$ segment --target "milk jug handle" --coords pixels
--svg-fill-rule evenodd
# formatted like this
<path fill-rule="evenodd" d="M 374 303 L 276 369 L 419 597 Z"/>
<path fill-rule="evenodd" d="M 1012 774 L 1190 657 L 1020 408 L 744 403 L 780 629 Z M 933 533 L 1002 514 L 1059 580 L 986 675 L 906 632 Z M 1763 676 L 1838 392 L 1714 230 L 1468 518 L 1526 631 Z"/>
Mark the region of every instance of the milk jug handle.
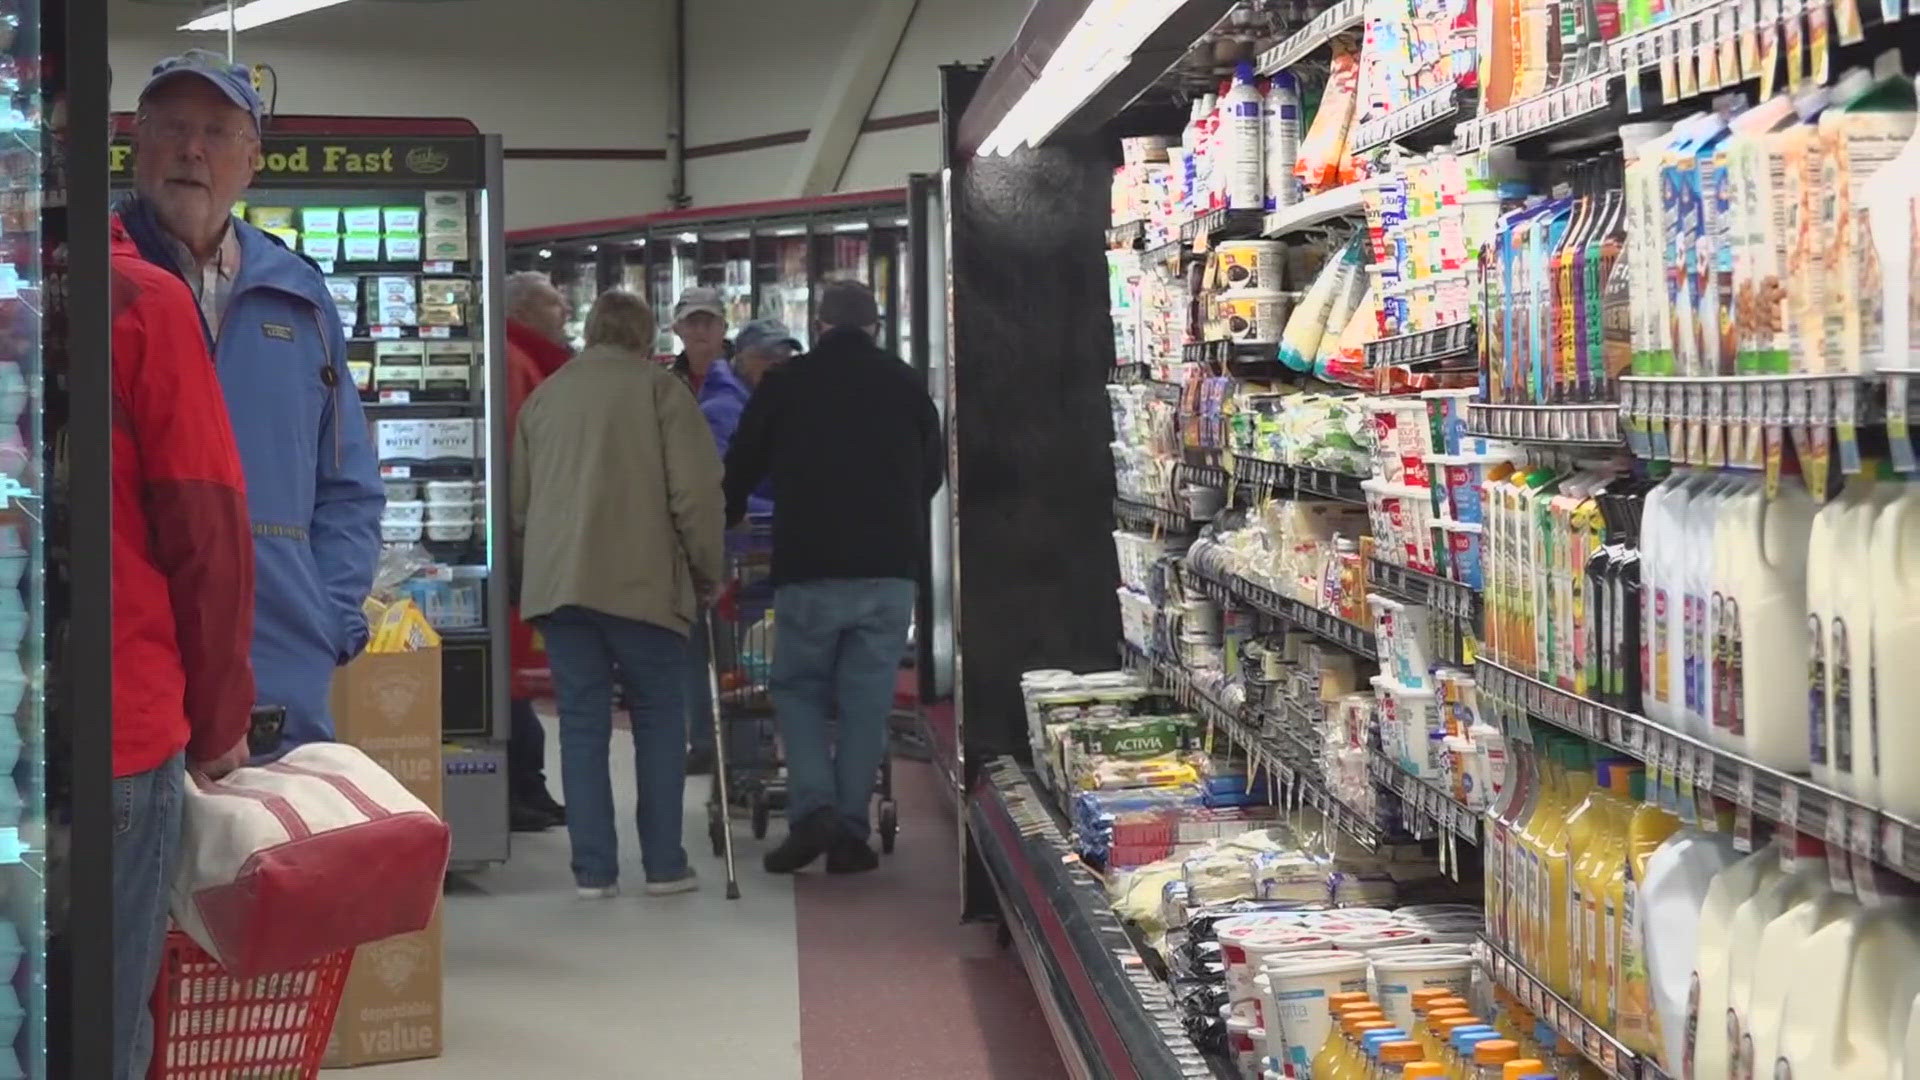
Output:
<path fill-rule="evenodd" d="M 1883 513 L 1895 515 L 1889 531 L 1890 540 L 1897 545 L 1905 530 L 1907 519 L 1916 509 L 1920 509 L 1920 499 L 1910 498 L 1896 498 Z M 1904 575 L 1896 575 L 1894 580 L 1890 581 L 1873 583 L 1875 588 L 1889 588 L 1900 592 Z"/>

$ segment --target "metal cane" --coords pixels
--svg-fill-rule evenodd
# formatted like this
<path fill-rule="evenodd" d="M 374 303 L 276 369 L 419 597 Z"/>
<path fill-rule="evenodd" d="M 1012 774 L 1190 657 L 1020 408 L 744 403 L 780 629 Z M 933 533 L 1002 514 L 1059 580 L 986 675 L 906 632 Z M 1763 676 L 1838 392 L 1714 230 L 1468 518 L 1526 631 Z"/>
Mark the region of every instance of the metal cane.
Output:
<path fill-rule="evenodd" d="M 731 806 L 727 783 L 728 769 L 725 731 L 721 710 L 720 687 L 717 675 L 715 640 L 711 613 L 704 621 L 708 652 L 706 665 L 714 738 L 715 755 L 714 766 L 720 816 L 724 841 L 724 856 L 727 876 L 726 895 L 727 899 L 739 899 L 740 893 L 736 873 L 731 826 Z"/>

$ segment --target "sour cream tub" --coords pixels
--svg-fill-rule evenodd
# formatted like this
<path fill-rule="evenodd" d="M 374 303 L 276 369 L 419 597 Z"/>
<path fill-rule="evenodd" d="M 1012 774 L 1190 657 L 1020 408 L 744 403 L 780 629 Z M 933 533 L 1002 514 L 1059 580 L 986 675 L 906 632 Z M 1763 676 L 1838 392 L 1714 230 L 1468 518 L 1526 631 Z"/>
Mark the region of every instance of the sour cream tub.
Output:
<path fill-rule="evenodd" d="M 1229 1004 L 1235 1004 L 1256 999 L 1254 980 L 1267 960 L 1291 952 L 1331 948 L 1331 939 L 1323 935 L 1304 931 L 1297 926 L 1262 922 L 1242 922 L 1237 918 L 1222 921 L 1215 929 L 1225 967 Z"/>
<path fill-rule="evenodd" d="M 1364 953 L 1346 952 L 1342 953 L 1312 953 L 1286 957 L 1271 964 L 1261 978 L 1267 983 L 1261 1002 L 1266 1029 L 1268 1053 L 1281 1060 L 1293 1076 L 1306 1076 L 1312 1058 L 1326 1039 L 1332 1024 L 1328 1001 L 1332 994 L 1367 991 L 1369 963 Z"/>
<path fill-rule="evenodd" d="M 1219 295 L 1216 301 L 1216 312 L 1224 334 L 1231 341 L 1243 344 L 1278 344 L 1293 305 L 1293 295 L 1275 290 L 1230 290 Z"/>
<path fill-rule="evenodd" d="M 1380 1004 L 1389 1021 L 1407 1030 L 1412 1030 L 1415 1019 L 1412 994 L 1423 989 L 1444 989 L 1464 998 L 1472 988 L 1474 961 L 1470 952 L 1459 950 L 1454 952 L 1416 955 L 1393 955 L 1375 954 L 1372 958 L 1375 1000 Z"/>
<path fill-rule="evenodd" d="M 1284 280 L 1285 245 L 1281 241 L 1265 240 L 1222 241 L 1216 248 L 1216 279 L 1223 289 L 1277 292 L 1282 288 Z"/>

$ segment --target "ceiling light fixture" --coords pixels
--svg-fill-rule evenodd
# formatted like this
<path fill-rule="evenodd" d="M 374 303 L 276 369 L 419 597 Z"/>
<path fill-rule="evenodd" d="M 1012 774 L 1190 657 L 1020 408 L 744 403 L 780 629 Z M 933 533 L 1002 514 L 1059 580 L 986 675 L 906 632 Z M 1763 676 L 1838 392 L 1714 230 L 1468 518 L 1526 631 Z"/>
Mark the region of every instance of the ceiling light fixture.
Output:
<path fill-rule="evenodd" d="M 178 29 L 184 31 L 240 32 L 346 2 L 346 0 L 248 0 L 234 5 L 219 4 L 201 16 L 182 25 Z M 228 22 L 231 13 L 231 28 Z"/>
<path fill-rule="evenodd" d="M 1074 26 L 1050 56 L 1038 78 L 1033 81 L 980 146 L 977 153 L 1007 155 L 1023 147 L 1039 146 L 1082 104 L 1125 69 L 1134 52 L 1171 16 L 1184 0 L 1091 0 Z"/>

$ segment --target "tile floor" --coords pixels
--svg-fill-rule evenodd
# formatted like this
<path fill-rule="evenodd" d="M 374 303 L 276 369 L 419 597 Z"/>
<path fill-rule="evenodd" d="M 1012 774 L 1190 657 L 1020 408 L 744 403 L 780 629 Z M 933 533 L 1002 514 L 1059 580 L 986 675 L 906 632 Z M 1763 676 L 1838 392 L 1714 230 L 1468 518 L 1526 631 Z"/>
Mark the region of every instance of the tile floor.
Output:
<path fill-rule="evenodd" d="M 875 874 L 833 879 L 815 869 L 794 879 L 769 876 L 758 867 L 764 844 L 735 829 L 743 898 L 725 900 L 722 871 L 705 838 L 705 777 L 689 781 L 686 834 L 689 853 L 704 882 L 700 892 L 668 898 L 628 897 L 585 903 L 573 897 L 564 829 L 517 837 L 510 863 L 463 880 L 446 899 L 446 1052 L 440 1059 L 368 1068 L 367 1080 L 434 1080 L 547 1077 L 557 1080 L 659 1080 L 728 1076 L 772 1080 L 864 1080 L 871 1077 L 934 1076 L 952 1080 L 1047 1080 L 1064 1074 L 1017 957 L 995 948 L 991 927 L 959 924 L 953 813 L 939 801 L 930 766 L 902 761 L 895 768 L 902 822 L 899 848 Z M 641 882 L 632 820 L 623 821 L 624 879 Z M 632 807 L 632 776 L 616 769 L 616 798 Z"/>

